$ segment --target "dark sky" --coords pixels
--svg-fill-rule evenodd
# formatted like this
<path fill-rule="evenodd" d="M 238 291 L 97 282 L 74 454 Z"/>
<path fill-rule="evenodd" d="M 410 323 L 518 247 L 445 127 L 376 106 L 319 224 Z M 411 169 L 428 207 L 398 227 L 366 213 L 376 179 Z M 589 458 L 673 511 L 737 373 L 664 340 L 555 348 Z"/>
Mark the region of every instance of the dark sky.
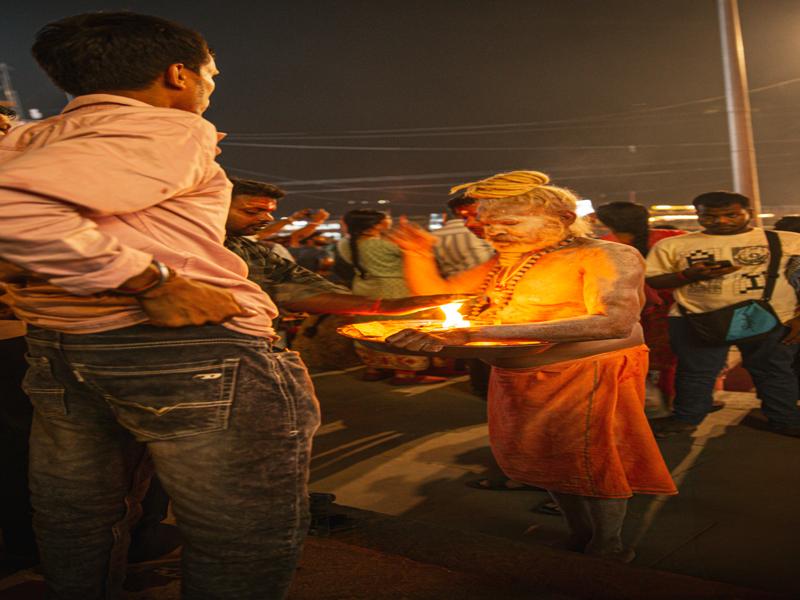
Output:
<path fill-rule="evenodd" d="M 207 117 L 229 136 L 220 159 L 230 173 L 279 182 L 291 192 L 280 213 L 304 206 L 321 206 L 337 214 L 362 203 L 388 199 L 395 214 L 441 211 L 449 186 L 503 170 L 526 168 L 548 171 L 555 181 L 597 201 L 627 199 L 632 190 L 647 204 L 686 203 L 699 192 L 732 187 L 723 100 L 709 100 L 724 94 L 715 0 L 474 0 L 193 2 L 137 1 L 34 1 L 4 5 L 0 59 L 14 67 L 13 79 L 25 105 L 52 115 L 64 105 L 64 98 L 36 67 L 28 52 L 35 31 L 48 20 L 88 10 L 125 8 L 174 19 L 202 31 L 214 49 L 222 74 Z M 764 205 L 800 205 L 798 157 L 800 153 L 800 81 L 754 93 L 752 101 Z M 752 90 L 800 77 L 800 3 L 795 0 L 739 0 Z"/>

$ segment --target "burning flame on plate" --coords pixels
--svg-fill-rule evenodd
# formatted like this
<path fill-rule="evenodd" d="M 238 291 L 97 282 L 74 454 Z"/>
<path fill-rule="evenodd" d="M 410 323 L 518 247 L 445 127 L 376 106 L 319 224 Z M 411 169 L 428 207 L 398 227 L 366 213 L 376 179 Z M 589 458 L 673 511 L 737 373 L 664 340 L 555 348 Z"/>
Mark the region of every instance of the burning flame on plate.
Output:
<path fill-rule="evenodd" d="M 448 304 L 439 306 L 445 315 L 445 318 L 442 324 L 442 327 L 447 329 L 452 328 L 464 328 L 470 326 L 470 322 L 464 319 L 462 314 L 458 311 L 464 303 L 462 302 L 455 302 Z"/>

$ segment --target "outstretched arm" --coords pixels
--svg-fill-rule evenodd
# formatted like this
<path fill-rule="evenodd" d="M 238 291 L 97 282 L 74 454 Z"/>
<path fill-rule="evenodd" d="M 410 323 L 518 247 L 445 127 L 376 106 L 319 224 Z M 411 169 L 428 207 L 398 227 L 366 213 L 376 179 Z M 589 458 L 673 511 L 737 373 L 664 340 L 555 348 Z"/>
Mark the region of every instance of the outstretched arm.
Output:
<path fill-rule="evenodd" d="M 343 314 L 364 315 L 405 315 L 451 303 L 468 299 L 467 295 L 447 294 L 424 296 L 417 296 L 388 299 L 372 298 L 344 293 L 321 293 L 317 295 L 284 302 L 283 307 L 296 312 Z"/>

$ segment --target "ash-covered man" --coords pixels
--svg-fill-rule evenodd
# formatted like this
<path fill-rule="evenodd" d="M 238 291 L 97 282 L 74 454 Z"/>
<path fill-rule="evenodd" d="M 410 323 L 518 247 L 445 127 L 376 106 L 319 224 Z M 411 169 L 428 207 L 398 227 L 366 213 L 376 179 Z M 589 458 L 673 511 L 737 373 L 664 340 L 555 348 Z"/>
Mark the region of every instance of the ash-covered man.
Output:
<path fill-rule="evenodd" d="M 431 334 L 408 329 L 391 336 L 388 342 L 407 349 L 437 352 L 447 345 L 512 340 L 539 340 L 552 343 L 540 353 L 495 361 L 489 393 L 489 429 L 491 446 L 499 465 L 512 480 L 548 489 L 561 508 L 570 531 L 569 549 L 624 561 L 633 559 L 633 550 L 623 547 L 621 533 L 628 498 L 634 493 L 673 494 L 677 492 L 644 416 L 644 380 L 647 369 L 647 354 L 638 320 L 643 300 L 643 261 L 636 251 L 628 246 L 586 238 L 575 214 L 576 198 L 569 190 L 549 185 L 547 176 L 530 170 L 502 174 L 455 188 L 480 201 L 479 217 L 497 256 L 481 266 L 446 280 L 438 276 L 431 254 L 432 236 L 407 224 L 401 225 L 391 238 L 405 250 L 405 268 L 410 288 L 416 293 L 455 292 L 481 294 L 468 312 L 472 327 Z"/>
<path fill-rule="evenodd" d="M 306 485 L 311 438 L 319 422 L 318 406 L 306 370 L 296 353 L 272 352 L 274 304 L 258 285 L 248 280 L 246 263 L 223 246 L 231 185 L 215 158 L 219 134 L 202 116 L 215 89 L 216 64 L 202 35 L 164 19 L 129 13 L 84 14 L 50 23 L 37 34 L 33 56 L 59 87 L 75 97 L 59 116 L 12 129 L 0 144 L 0 257 L 21 268 L 6 297 L 18 317 L 28 324 L 29 369 L 24 384 L 35 410 L 31 439 L 30 482 L 36 532 L 49 596 L 66 599 L 119 597 L 122 585 L 129 524 L 135 520 L 140 485 L 130 469 L 146 444 L 169 496 L 183 537 L 183 597 L 192 598 L 279 599 L 286 594 L 308 524 Z"/>

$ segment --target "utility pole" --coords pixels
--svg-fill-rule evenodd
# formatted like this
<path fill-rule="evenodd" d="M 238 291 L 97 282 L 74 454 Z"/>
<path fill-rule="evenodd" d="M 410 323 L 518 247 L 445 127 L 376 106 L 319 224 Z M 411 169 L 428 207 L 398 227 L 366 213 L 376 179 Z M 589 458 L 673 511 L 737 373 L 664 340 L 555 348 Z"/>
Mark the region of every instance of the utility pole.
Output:
<path fill-rule="evenodd" d="M 754 144 L 744 50 L 737 0 L 717 0 L 721 39 L 723 65 L 733 177 L 734 181 L 734 190 L 750 198 L 755 218 L 756 225 L 761 226 L 761 204 Z"/>
<path fill-rule="evenodd" d="M 0 63 L 0 92 L 3 94 L 0 97 L 0 103 L 13 109 L 18 113 L 20 119 L 24 119 L 26 116 L 17 93 L 13 88 L 11 83 L 10 70 L 6 63 Z"/>

